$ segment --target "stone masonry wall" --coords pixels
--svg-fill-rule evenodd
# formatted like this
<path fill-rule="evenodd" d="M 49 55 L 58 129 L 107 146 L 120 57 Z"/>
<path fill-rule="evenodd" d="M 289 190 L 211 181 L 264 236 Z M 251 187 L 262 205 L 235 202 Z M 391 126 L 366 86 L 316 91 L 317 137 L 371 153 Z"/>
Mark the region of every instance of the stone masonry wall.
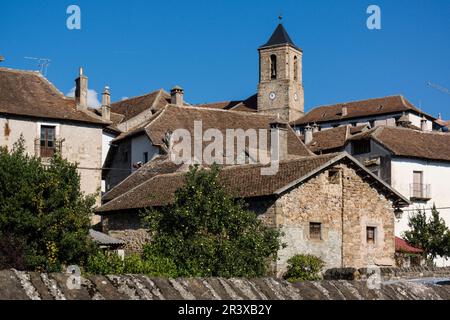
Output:
<path fill-rule="evenodd" d="M 446 300 L 450 299 L 450 290 L 449 286 L 419 284 L 410 282 L 404 282 L 392 284 L 383 284 L 377 289 L 371 289 L 364 281 L 329 281 L 289 283 L 283 280 L 270 278 L 246 279 L 202 278 L 180 279 L 152 278 L 142 275 L 105 276 L 83 275 L 80 279 L 80 288 L 69 287 L 68 283 L 73 284 L 73 279 L 69 279 L 70 274 L 51 274 L 28 272 L 21 272 L 14 270 L 0 271 L 0 300 L 176 300 L 180 301 L 187 300 Z"/>
<path fill-rule="evenodd" d="M 347 266 L 360 268 L 374 265 L 393 266 L 395 249 L 394 238 L 394 214 L 391 202 L 378 192 L 359 176 L 353 169 L 342 164 L 332 170 L 339 170 L 338 176 L 330 180 L 328 170 L 312 178 L 298 187 L 291 190 L 279 198 L 276 203 L 277 210 L 276 223 L 285 234 L 284 241 L 288 246 L 279 252 L 279 259 L 276 274 L 281 275 L 285 271 L 288 259 L 296 254 L 313 254 L 325 260 L 325 269 Z M 322 223 L 322 232 L 320 240 L 310 239 L 309 230 L 310 223 Z M 374 245 L 367 244 L 366 237 L 366 229 L 369 225 L 376 227 L 376 240 Z"/>
<path fill-rule="evenodd" d="M 136 212 L 128 212 L 116 213 L 108 216 L 104 216 L 102 220 L 103 232 L 104 232 L 117 239 L 123 240 L 125 243 L 124 249 L 126 254 L 135 253 L 141 253 L 143 245 L 144 245 L 150 241 L 150 236 L 143 226 L 143 221 Z"/>

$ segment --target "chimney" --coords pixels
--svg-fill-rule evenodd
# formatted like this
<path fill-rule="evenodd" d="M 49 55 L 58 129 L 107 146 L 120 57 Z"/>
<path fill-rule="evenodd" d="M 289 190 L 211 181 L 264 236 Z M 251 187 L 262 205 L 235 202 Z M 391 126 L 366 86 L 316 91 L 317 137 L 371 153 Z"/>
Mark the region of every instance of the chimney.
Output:
<path fill-rule="evenodd" d="M 312 142 L 313 138 L 313 129 L 309 124 L 305 127 L 304 132 L 305 140 L 305 144 L 310 144 Z"/>
<path fill-rule="evenodd" d="M 288 132 L 289 126 L 288 122 L 282 120 L 278 115 L 276 120 L 270 123 L 271 135 L 271 147 L 272 159 L 280 161 L 286 160 L 288 156 Z"/>
<path fill-rule="evenodd" d="M 345 106 L 343 106 L 342 109 L 342 117 L 346 117 L 348 114 L 348 108 Z"/>
<path fill-rule="evenodd" d="M 313 133 L 315 133 L 319 132 L 319 126 L 315 123 L 314 122 L 312 129 Z"/>
<path fill-rule="evenodd" d="M 1 54 L 0 57 L 0 62 L 3 62 L 5 59 Z"/>
<path fill-rule="evenodd" d="M 79 72 L 79 77 L 74 81 L 76 82 L 75 99 L 78 111 L 79 110 L 87 110 L 88 104 L 88 79 L 83 73 L 83 69 L 84 68 L 80 67 Z"/>
<path fill-rule="evenodd" d="M 423 117 L 422 115 L 421 124 L 421 131 L 428 131 L 427 120 L 424 115 Z"/>
<path fill-rule="evenodd" d="M 171 104 L 173 104 L 179 107 L 182 107 L 184 104 L 184 91 L 181 87 L 177 86 L 175 86 L 171 91 Z"/>
<path fill-rule="evenodd" d="M 107 86 L 106 85 L 102 94 L 102 102 L 101 109 L 102 119 L 105 121 L 110 121 L 110 109 L 111 103 L 110 92 L 110 88 Z"/>

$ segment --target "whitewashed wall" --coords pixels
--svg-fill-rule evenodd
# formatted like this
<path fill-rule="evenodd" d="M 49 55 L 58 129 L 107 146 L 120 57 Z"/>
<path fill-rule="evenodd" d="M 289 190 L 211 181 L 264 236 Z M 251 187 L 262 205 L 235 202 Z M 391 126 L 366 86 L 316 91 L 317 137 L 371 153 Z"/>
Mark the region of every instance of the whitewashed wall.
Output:
<path fill-rule="evenodd" d="M 145 161 L 143 156 L 144 152 L 148 152 L 148 156 L 149 156 L 148 160 L 150 161 L 159 154 L 159 150 L 157 147 L 153 146 L 149 139 L 147 135 L 141 135 L 132 138 L 131 155 L 131 165 Z"/>
<path fill-rule="evenodd" d="M 31 155 L 35 155 L 35 139 L 40 138 L 40 126 L 45 125 L 56 126 L 56 139 L 64 139 L 62 146 L 62 157 L 73 163 L 78 163 L 81 180 L 81 190 L 86 194 L 97 196 L 97 204 L 100 204 L 101 173 L 102 157 L 102 127 L 88 124 L 71 122 L 58 122 L 58 120 L 37 120 L 17 118 L 8 118 L 0 117 L 0 145 L 5 146 L 11 149 L 14 143 L 20 138 L 21 134 L 25 140 L 25 150 Z M 6 134 L 5 126 L 9 126 L 9 134 Z"/>
<path fill-rule="evenodd" d="M 392 186 L 409 199 L 411 195 L 410 186 L 413 182 L 413 171 L 423 171 L 423 184 L 431 184 L 431 200 L 425 203 L 413 203 L 410 207 L 406 209 L 401 220 L 396 223 L 396 235 L 401 236 L 404 231 L 408 230 L 408 219 L 410 215 L 414 213 L 413 209 L 421 208 L 430 209 L 435 203 L 437 208 L 450 207 L 450 163 L 446 162 L 431 161 L 416 159 L 393 158 L 391 164 Z M 447 226 L 450 227 L 450 209 L 440 209 L 439 211 Z M 438 266 L 446 266 L 450 265 L 450 260 L 446 261 L 439 259 L 437 261 Z M 428 216 L 432 213 L 430 210 L 426 211 Z"/>

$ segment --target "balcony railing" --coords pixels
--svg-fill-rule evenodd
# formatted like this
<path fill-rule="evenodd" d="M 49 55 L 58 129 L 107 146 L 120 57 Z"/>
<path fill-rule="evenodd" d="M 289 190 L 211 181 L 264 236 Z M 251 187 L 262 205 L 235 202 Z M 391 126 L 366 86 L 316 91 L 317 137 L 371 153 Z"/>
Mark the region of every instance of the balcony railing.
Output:
<path fill-rule="evenodd" d="M 53 140 L 54 146 L 55 147 L 41 146 L 41 140 L 39 139 L 35 139 L 35 154 L 37 157 L 44 158 L 44 159 L 53 157 L 55 153 L 60 152 L 61 152 L 64 139 L 58 139 L 54 141 Z"/>
<path fill-rule="evenodd" d="M 431 185 L 429 184 L 410 184 L 410 195 L 411 200 L 426 201 L 431 199 Z"/>

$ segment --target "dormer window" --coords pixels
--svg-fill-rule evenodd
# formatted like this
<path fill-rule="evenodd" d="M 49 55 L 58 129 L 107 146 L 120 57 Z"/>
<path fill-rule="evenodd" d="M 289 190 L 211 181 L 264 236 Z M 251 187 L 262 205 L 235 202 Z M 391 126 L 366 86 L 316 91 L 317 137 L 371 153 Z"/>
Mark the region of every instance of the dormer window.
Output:
<path fill-rule="evenodd" d="M 270 57 L 270 61 L 271 73 L 270 73 L 272 81 L 273 79 L 277 79 L 277 57 L 276 55 L 271 55 Z"/>

